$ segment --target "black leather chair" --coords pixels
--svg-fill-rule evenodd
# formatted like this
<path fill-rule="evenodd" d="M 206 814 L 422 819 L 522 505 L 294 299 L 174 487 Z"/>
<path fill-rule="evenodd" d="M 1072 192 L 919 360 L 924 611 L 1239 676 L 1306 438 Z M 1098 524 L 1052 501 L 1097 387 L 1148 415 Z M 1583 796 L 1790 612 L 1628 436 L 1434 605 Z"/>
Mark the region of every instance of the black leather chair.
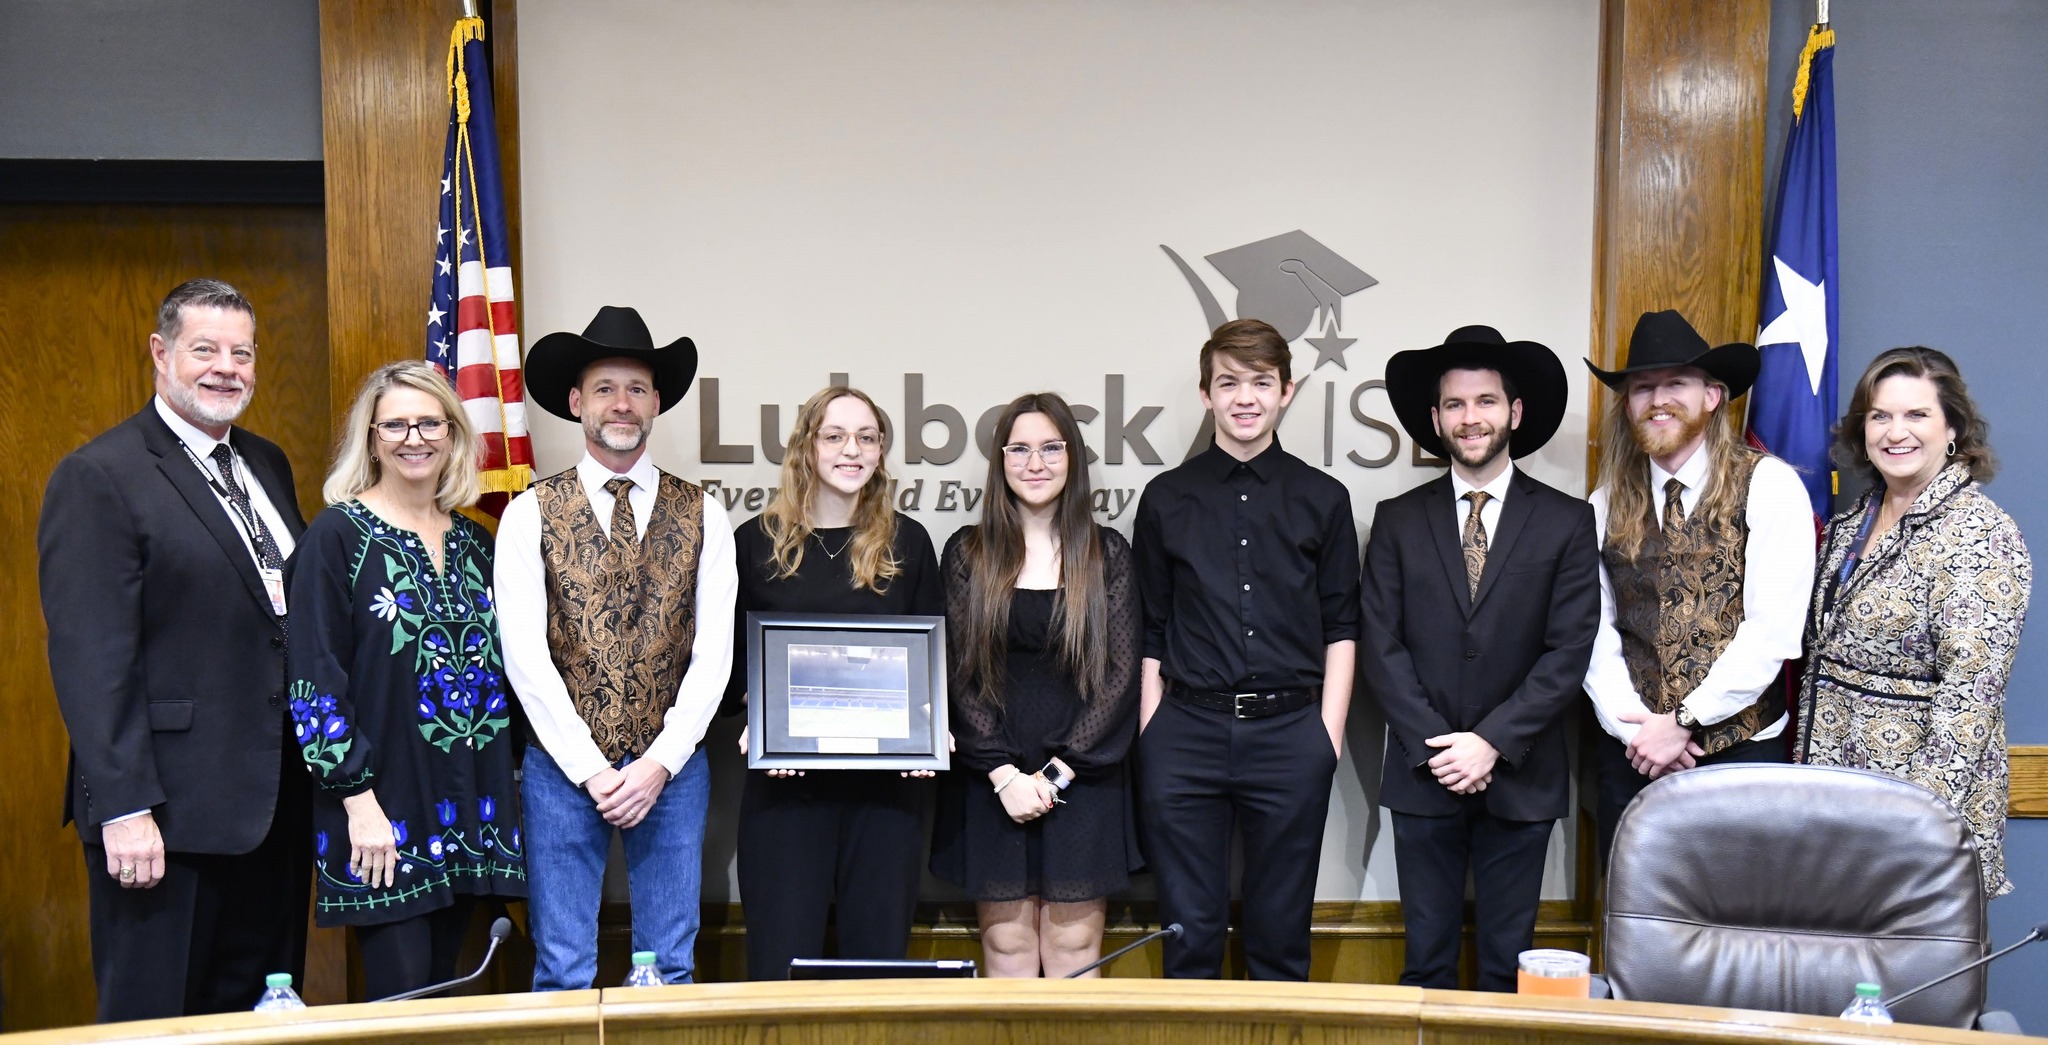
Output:
<path fill-rule="evenodd" d="M 1610 866 L 1605 921 L 1605 973 L 1613 996 L 1624 999 L 1719 1006 L 1833 1016 L 1849 1005 L 1858 981 L 1878 981 L 1889 997 L 1990 953 L 1990 937 L 1974 839 L 1952 806 L 1920 787 L 1879 773 L 1843 768 L 1788 765 L 1726 765 L 1684 770 L 1649 785 L 1625 811 L 1617 827 Z M 1893 1015 L 1896 1021 L 1967 1029 L 1984 1022 L 2017 1033 L 2007 1013 L 1983 1014 L 1987 976 L 1981 968 L 1905 1001 Z"/>

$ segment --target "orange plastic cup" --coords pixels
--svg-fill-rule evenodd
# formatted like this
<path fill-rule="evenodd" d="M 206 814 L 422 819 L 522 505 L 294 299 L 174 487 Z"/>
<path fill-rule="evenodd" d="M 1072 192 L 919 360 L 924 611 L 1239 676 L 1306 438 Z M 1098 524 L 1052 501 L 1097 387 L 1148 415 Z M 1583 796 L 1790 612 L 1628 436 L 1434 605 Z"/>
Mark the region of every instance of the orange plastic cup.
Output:
<path fill-rule="evenodd" d="M 1517 992 L 1523 995 L 1586 998 L 1590 995 L 1590 959 L 1585 955 L 1560 949 L 1535 949 L 1521 952 L 1518 957 Z"/>

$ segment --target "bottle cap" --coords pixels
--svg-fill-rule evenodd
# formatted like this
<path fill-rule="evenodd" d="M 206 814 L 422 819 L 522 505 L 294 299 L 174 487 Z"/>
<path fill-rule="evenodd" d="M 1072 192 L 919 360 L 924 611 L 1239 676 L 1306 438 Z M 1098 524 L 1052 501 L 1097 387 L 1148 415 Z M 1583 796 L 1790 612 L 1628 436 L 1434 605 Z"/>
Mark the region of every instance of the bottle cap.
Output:
<path fill-rule="evenodd" d="M 1875 998 L 1881 994 L 1881 988 L 1879 984 L 1870 982 L 1859 982 L 1856 986 L 1856 993 L 1858 997 L 1866 997 Z"/>
<path fill-rule="evenodd" d="M 293 982 L 292 974 L 284 972 L 266 974 L 265 980 L 266 986 L 271 989 L 290 988 Z"/>
<path fill-rule="evenodd" d="M 650 966 L 655 964 L 657 960 L 657 952 L 649 951 L 637 951 L 632 954 L 632 964 L 636 966 Z"/>

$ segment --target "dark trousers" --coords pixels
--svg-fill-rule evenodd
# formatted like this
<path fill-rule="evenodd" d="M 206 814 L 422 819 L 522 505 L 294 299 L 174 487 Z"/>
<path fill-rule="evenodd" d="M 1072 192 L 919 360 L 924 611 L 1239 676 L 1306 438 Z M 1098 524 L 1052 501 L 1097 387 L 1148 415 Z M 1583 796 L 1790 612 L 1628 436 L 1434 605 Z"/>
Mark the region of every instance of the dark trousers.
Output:
<path fill-rule="evenodd" d="M 458 896 L 450 907 L 394 922 L 354 928 L 362 965 L 366 1000 L 376 1000 L 453 979 L 457 975 L 456 966 L 476 905 L 474 897 Z"/>
<path fill-rule="evenodd" d="M 1396 812 L 1392 814 L 1397 875 L 1405 926 L 1405 962 L 1400 984 L 1456 990 L 1467 871 L 1472 875 L 1480 990 L 1514 992 L 1519 953 L 1531 947 L 1540 898 L 1544 859 L 1554 822 L 1505 820 L 1487 813 L 1483 794 L 1462 797 L 1463 811 L 1449 816 L 1424 816 Z"/>
<path fill-rule="evenodd" d="M 1332 775 L 1338 760 L 1316 704 L 1265 719 L 1237 720 L 1229 713 L 1194 707 L 1167 696 L 1139 739 L 1140 824 L 1147 859 L 1155 875 L 1162 924 L 1181 923 L 1185 935 L 1164 944 L 1164 972 L 1170 978 L 1214 978 L 1220 975 L 1228 926 L 1230 843 L 1233 825 L 1242 836 L 1242 937 L 1250 979 L 1307 980 L 1310 964 L 1310 922 Z"/>
<path fill-rule="evenodd" d="M 287 775 L 269 833 L 254 851 L 234 856 L 167 853 L 163 880 L 150 889 L 124 889 L 107 871 L 106 850 L 96 842 L 84 845 L 94 976 L 98 991 L 97 1019 L 107 1022 L 250 1010 L 263 992 L 267 973 L 290 972 L 296 987 L 303 984 L 311 879 L 311 830 L 302 769 Z"/>
<path fill-rule="evenodd" d="M 924 842 L 922 808 L 930 782 L 903 778 L 893 771 L 810 771 L 806 777 L 771 779 L 764 771 L 750 770 L 746 775 L 737 830 L 738 880 L 744 912 L 748 979 L 786 980 L 791 958 L 825 958 L 827 920 L 836 904 L 836 958 L 904 958 L 920 882 Z"/>
<path fill-rule="evenodd" d="M 1596 738 L 1594 751 L 1598 780 L 1597 811 L 1601 865 L 1605 870 L 1612 848 L 1616 826 L 1622 813 L 1638 794 L 1653 781 L 1634 770 L 1627 756 L 1625 744 L 1603 732 Z M 1788 761 L 1784 737 L 1776 736 L 1763 740 L 1749 740 L 1738 743 L 1718 753 L 1700 758 L 1698 765 L 1745 763 L 1783 763 Z"/>

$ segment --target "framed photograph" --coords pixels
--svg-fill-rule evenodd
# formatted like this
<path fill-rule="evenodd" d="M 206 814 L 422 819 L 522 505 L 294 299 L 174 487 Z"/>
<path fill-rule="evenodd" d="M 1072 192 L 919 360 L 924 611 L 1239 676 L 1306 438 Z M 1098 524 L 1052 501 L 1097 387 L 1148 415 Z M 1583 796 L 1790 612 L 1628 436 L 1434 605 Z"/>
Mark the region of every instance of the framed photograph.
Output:
<path fill-rule="evenodd" d="M 749 636 L 748 767 L 762 769 L 841 769 L 946 770 L 949 766 L 944 617 L 773 613 L 751 612 L 745 623 Z"/>

